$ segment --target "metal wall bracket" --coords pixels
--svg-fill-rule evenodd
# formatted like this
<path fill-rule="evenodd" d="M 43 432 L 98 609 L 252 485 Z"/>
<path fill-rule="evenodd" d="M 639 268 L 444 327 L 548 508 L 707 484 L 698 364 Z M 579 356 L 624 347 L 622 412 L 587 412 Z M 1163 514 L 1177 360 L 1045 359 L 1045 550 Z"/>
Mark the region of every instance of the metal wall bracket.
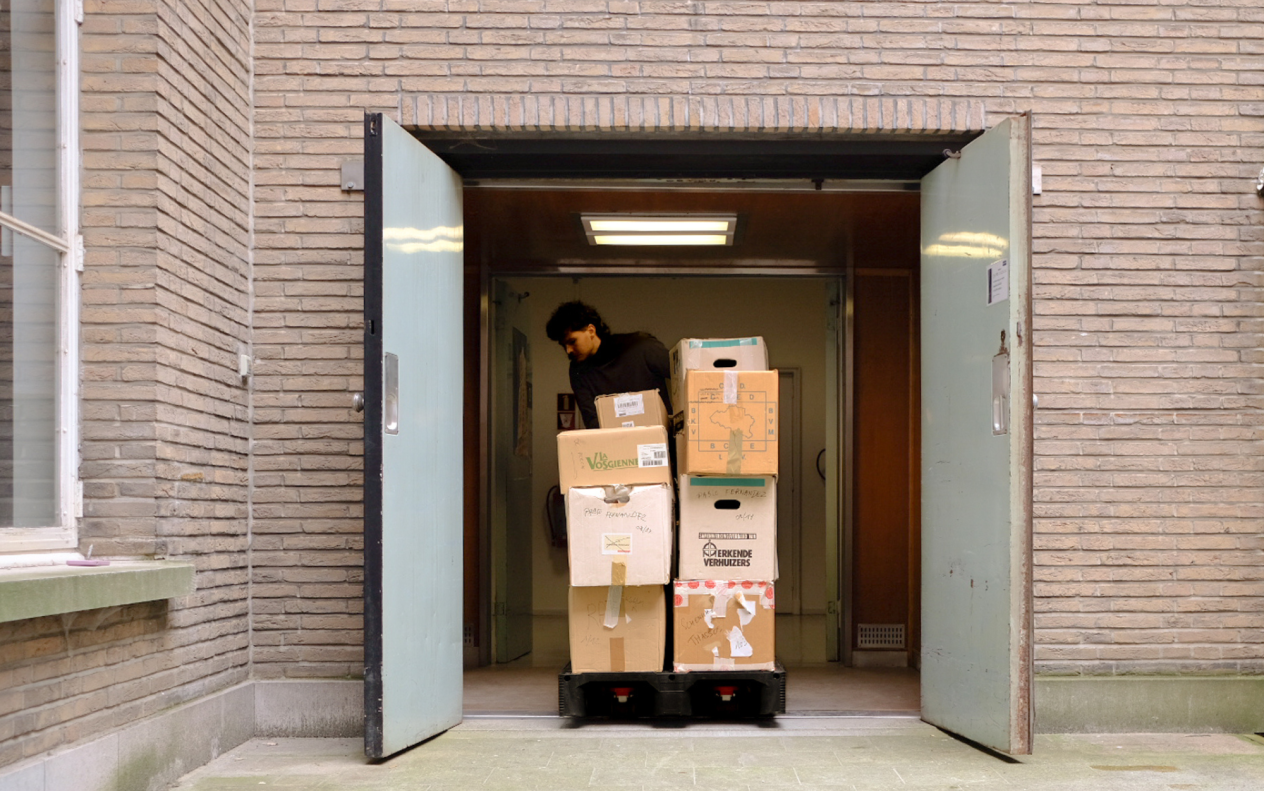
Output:
<path fill-rule="evenodd" d="M 365 166 L 363 160 L 354 160 L 341 162 L 341 190 L 346 191 L 363 191 L 365 182 Z"/>

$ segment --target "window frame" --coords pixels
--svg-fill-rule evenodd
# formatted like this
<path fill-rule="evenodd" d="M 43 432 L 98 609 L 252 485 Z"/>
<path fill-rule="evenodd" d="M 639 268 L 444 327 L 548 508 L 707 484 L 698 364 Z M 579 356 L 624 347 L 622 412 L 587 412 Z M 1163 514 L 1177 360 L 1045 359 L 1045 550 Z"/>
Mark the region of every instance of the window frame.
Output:
<path fill-rule="evenodd" d="M 15 554 L 75 550 L 78 546 L 78 521 L 82 516 L 82 486 L 78 476 L 80 459 L 79 436 L 80 287 L 83 264 L 83 243 L 79 227 L 81 168 L 79 132 L 79 28 L 83 18 L 82 0 L 54 0 L 56 62 L 59 227 L 55 236 L 0 211 L 0 226 L 24 235 L 58 251 L 57 359 L 56 364 L 56 439 L 58 493 L 56 507 L 58 524 L 40 527 L 0 527 L 0 563 Z"/>

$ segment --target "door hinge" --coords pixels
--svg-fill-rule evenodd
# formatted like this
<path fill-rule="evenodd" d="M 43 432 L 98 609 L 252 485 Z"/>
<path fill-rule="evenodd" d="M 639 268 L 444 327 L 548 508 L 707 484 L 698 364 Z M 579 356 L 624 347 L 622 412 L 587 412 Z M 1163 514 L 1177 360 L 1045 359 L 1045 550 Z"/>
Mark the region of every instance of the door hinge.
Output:
<path fill-rule="evenodd" d="M 84 271 L 85 248 L 83 236 L 80 234 L 76 234 L 73 240 L 72 256 L 74 271 L 81 273 Z"/>
<path fill-rule="evenodd" d="M 74 518 L 79 519 L 83 518 L 84 510 L 84 489 L 83 480 L 78 480 L 75 485 Z"/>
<path fill-rule="evenodd" d="M 76 23 L 82 25 L 85 19 L 84 0 L 74 0 L 74 18 Z"/>

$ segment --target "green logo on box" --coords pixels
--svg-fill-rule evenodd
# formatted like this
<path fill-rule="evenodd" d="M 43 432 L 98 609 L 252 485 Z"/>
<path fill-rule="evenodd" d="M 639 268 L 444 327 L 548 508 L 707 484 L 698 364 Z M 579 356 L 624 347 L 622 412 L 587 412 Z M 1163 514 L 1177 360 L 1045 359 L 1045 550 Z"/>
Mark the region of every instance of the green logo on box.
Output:
<path fill-rule="evenodd" d="M 638 466 L 638 460 L 634 458 L 630 459 L 610 459 L 604 451 L 585 458 L 591 470 L 600 471 L 613 470 Z"/>

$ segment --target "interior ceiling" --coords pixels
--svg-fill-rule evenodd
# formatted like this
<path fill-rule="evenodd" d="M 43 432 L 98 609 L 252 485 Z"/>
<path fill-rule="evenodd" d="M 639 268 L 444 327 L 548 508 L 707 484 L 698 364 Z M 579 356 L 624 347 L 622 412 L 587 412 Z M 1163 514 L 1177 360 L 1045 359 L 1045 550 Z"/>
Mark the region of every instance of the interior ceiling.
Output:
<path fill-rule="evenodd" d="M 847 266 L 849 246 L 854 267 L 908 269 L 917 267 L 919 247 L 919 193 L 869 193 L 733 191 L 722 192 L 640 191 L 589 189 L 500 189 L 489 186 L 464 190 L 467 260 L 499 273 L 670 268 L 725 269 L 733 268 L 842 270 Z M 701 247 L 613 247 L 589 245 L 579 217 L 584 212 L 617 213 L 735 212 L 739 218 L 733 246 Z"/>

